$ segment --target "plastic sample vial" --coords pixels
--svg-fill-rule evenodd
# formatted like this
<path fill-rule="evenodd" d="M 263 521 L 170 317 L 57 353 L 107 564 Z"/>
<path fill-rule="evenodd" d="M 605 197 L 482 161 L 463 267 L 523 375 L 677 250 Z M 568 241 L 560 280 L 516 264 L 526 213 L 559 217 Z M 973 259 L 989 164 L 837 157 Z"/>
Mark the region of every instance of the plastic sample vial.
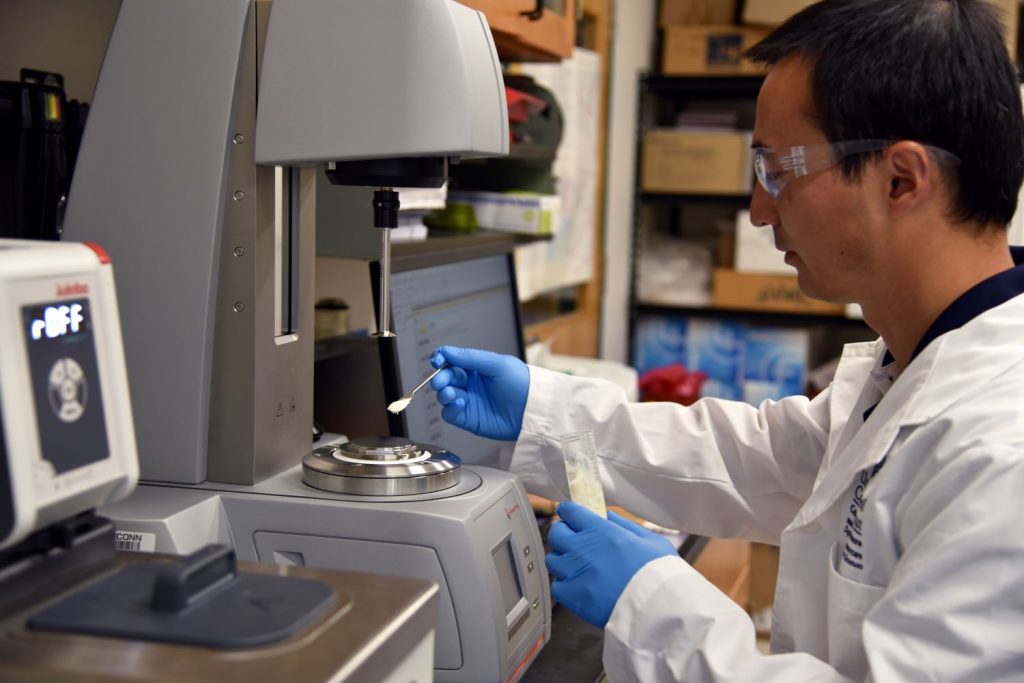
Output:
<path fill-rule="evenodd" d="M 607 517 L 607 512 L 597 459 L 596 449 L 592 432 L 585 431 L 562 435 L 560 439 L 569 487 L 571 500 L 586 507 L 601 517 Z"/>

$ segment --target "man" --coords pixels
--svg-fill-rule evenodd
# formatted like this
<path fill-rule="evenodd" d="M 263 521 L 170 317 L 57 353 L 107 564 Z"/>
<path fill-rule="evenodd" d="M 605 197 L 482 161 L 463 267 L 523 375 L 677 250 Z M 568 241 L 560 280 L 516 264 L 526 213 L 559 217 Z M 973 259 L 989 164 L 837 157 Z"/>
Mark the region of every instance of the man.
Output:
<path fill-rule="evenodd" d="M 610 681 L 1024 680 L 1024 546 L 1019 499 L 1024 486 L 1024 267 L 1015 267 L 1005 235 L 1024 172 L 1024 124 L 1016 74 L 1004 49 L 997 16 L 984 0 L 827 0 L 796 15 L 750 52 L 771 67 L 758 98 L 754 153 L 759 184 L 751 199 L 752 221 L 770 228 L 807 295 L 831 301 L 858 303 L 880 340 L 846 347 L 832 385 L 815 399 L 792 397 L 758 407 L 707 398 L 688 408 L 664 403 L 628 404 L 619 390 L 599 381 L 561 376 L 492 353 L 444 347 L 434 360 L 452 365 L 433 380 L 446 420 L 480 434 L 517 441 L 511 464 L 531 490 L 550 497 L 564 496 L 558 435 L 585 429 L 594 431 L 608 500 L 660 524 L 714 537 L 739 537 L 781 545 L 771 656 L 757 652 L 752 624 L 743 611 L 705 581 L 662 540 L 610 514 L 607 521 L 570 502 L 559 507 L 563 521 L 551 528 L 548 563 L 556 599 L 605 630 L 604 662 Z"/>

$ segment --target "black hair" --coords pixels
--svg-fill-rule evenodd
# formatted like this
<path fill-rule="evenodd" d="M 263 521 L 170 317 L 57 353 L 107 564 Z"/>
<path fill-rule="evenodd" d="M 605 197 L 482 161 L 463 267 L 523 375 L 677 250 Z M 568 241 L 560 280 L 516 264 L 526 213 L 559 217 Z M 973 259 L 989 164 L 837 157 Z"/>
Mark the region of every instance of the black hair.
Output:
<path fill-rule="evenodd" d="M 825 0 L 800 11 L 746 53 L 749 59 L 772 66 L 790 55 L 800 55 L 811 63 L 811 95 L 819 128 L 828 140 L 876 139 L 913 140 L 944 149 L 958 156 L 961 164 L 946 169 L 952 186 L 950 212 L 957 221 L 1004 226 L 1013 218 L 1024 171 L 1024 121 L 1018 75 L 1003 41 L 1001 24 L 996 9 L 983 0 Z M 841 169 L 847 179 L 856 180 L 872 155 L 855 155 L 842 160 Z"/>

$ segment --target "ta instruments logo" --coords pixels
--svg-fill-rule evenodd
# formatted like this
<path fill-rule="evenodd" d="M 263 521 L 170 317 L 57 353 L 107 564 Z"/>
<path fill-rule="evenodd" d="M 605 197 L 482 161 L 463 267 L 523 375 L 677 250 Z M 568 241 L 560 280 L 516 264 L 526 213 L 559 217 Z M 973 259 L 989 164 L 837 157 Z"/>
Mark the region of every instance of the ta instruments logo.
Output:
<path fill-rule="evenodd" d="M 514 514 L 520 510 L 520 505 L 517 503 L 510 508 L 506 508 L 505 511 L 507 518 L 511 520 Z"/>
<path fill-rule="evenodd" d="M 57 296 L 59 297 L 81 295 L 88 294 L 89 290 L 88 285 L 83 283 L 66 283 L 57 285 Z"/>

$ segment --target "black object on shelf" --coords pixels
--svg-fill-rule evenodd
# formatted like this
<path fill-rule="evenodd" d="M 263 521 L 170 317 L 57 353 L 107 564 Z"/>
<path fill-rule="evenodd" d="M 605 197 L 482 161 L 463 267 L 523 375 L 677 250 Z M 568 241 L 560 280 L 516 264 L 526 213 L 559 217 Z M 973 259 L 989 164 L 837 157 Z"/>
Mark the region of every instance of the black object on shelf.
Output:
<path fill-rule="evenodd" d="M 657 74 L 645 74 L 641 76 L 640 85 L 641 91 L 655 92 L 666 95 L 684 95 L 690 98 L 755 99 L 764 80 L 764 76 L 668 76 Z"/>
<path fill-rule="evenodd" d="M 473 231 L 468 231 L 464 229 L 446 227 L 435 223 L 428 223 L 428 238 L 435 239 L 454 238 L 472 236 L 500 235 L 517 244 L 529 244 L 554 240 L 554 234 L 536 234 L 514 233 L 502 231 L 491 231 L 485 226 Z"/>
<path fill-rule="evenodd" d="M 737 206 L 739 208 L 746 208 L 750 202 L 750 194 L 694 194 L 672 193 L 641 192 L 638 196 L 640 202 L 647 204 L 675 205 L 682 204 L 719 205 Z"/>
<path fill-rule="evenodd" d="M 69 164 L 65 115 L 67 108 L 63 77 L 59 74 L 22 69 L 20 81 L 0 81 L 0 215 L 3 219 L 0 229 L 0 237 L 46 240 L 58 240 L 61 234 L 71 175 Z M 75 150 L 81 129 L 80 112 L 76 105 L 74 126 L 71 131 L 75 137 Z"/>
<path fill-rule="evenodd" d="M 510 144 L 509 155 L 504 159 L 510 159 L 525 162 L 533 162 L 544 165 L 549 165 L 554 162 L 557 152 L 557 145 L 544 144 L 538 143 L 519 142 Z M 463 163 L 473 163 L 472 160 Z"/>
<path fill-rule="evenodd" d="M 836 325 L 834 324 L 864 327 L 864 321 L 840 315 L 804 313 L 793 313 L 748 309 L 724 308 L 646 303 L 641 301 L 636 301 L 634 307 L 637 315 L 661 315 L 690 316 L 717 319 L 732 319 L 740 317 L 749 322 L 773 326 L 809 326 L 825 324 Z"/>
<path fill-rule="evenodd" d="M 508 156 L 465 161 L 450 168 L 449 188 L 453 190 L 505 191 L 510 190 L 555 194 L 555 186 L 552 168 L 556 153 L 563 136 L 564 117 L 554 92 L 535 82 L 530 76 L 505 74 L 505 85 L 543 103 L 543 107 L 532 113 L 523 121 L 510 121 L 510 152 Z"/>

